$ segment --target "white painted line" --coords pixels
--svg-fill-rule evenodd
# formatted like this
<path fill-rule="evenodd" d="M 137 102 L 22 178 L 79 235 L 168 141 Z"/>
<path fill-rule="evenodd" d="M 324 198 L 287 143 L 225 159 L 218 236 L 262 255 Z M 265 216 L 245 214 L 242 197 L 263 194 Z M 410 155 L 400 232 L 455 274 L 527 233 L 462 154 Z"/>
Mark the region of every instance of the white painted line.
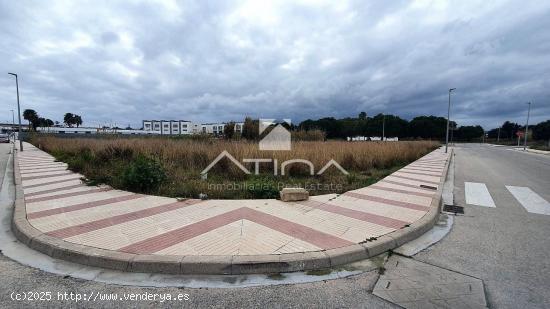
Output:
<path fill-rule="evenodd" d="M 550 215 L 550 203 L 548 202 L 536 193 L 527 187 L 505 186 L 516 199 L 528 212 L 533 213 L 539 214 Z"/>
<path fill-rule="evenodd" d="M 465 182 L 465 193 L 466 203 L 472 205 L 482 206 L 489 207 L 496 207 L 492 198 L 485 184 L 483 183 Z"/>

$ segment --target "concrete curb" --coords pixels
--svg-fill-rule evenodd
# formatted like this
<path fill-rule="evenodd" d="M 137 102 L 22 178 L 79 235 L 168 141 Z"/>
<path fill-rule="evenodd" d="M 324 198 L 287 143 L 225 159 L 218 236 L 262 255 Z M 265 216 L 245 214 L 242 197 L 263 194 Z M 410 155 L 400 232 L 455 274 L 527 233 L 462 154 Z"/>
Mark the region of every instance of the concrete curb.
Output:
<path fill-rule="evenodd" d="M 16 188 L 15 206 L 12 222 L 12 229 L 17 239 L 31 248 L 52 257 L 80 264 L 123 271 L 145 273 L 190 274 L 232 274 L 276 273 L 325 269 L 373 257 L 400 246 L 405 243 L 417 238 L 433 227 L 437 221 L 441 208 L 443 184 L 449 169 L 450 156 L 446 163 L 442 178 L 432 202 L 430 211 L 420 219 L 414 222 L 409 226 L 366 242 L 329 250 L 273 255 L 223 256 L 183 256 L 139 255 L 90 247 L 72 243 L 46 235 L 32 226 L 26 218 L 26 208 L 19 167 L 17 151 L 13 151 L 14 177 Z"/>

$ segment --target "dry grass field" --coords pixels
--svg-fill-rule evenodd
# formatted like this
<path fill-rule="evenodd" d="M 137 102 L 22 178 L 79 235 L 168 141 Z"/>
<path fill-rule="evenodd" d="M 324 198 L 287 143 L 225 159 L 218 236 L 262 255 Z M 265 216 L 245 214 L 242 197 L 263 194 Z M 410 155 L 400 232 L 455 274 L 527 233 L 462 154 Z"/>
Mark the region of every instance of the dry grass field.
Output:
<path fill-rule="evenodd" d="M 116 188 L 176 197 L 196 197 L 201 193 L 205 193 L 211 198 L 265 198 L 276 197 L 281 186 L 301 185 L 310 188 L 311 194 L 338 193 L 364 186 L 374 182 L 404 165 L 419 158 L 439 146 L 439 143 L 430 141 L 388 142 L 305 141 L 292 143 L 292 151 L 260 151 L 256 142 L 215 139 L 176 139 L 164 137 L 137 137 L 63 138 L 39 135 L 32 137 L 31 143 L 48 152 L 61 161 L 67 162 L 72 170 L 79 172 L 86 176 L 91 184 L 106 183 Z M 260 175 L 246 175 L 227 159 L 221 160 L 208 174 L 208 179 L 201 179 L 200 174 L 224 149 L 241 162 L 246 158 L 261 158 L 276 159 L 280 165 L 284 161 L 294 159 L 305 159 L 313 163 L 316 173 L 332 158 L 348 171 L 350 175 L 343 175 L 333 167 L 321 176 L 310 176 L 304 164 L 291 164 L 286 171 L 286 176 L 273 176 L 273 163 L 261 163 L 260 168 Z M 244 163 L 252 172 L 254 168 L 252 163 Z M 234 185 L 228 189 L 228 184 L 241 184 L 242 188 Z"/>

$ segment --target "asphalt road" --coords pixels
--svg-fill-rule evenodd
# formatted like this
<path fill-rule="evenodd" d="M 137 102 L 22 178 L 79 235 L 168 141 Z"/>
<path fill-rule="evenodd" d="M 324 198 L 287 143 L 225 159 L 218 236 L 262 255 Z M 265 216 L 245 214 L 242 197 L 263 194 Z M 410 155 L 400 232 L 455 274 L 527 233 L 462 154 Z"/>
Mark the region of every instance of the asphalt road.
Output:
<path fill-rule="evenodd" d="M 414 259 L 477 277 L 484 281 L 488 305 L 493 308 L 550 308 L 550 215 L 529 213 L 508 190 L 505 186 L 528 187 L 546 201 L 550 201 L 550 156 L 513 151 L 508 147 L 492 147 L 488 145 L 470 144 L 461 144 L 455 150 L 455 166 L 454 195 L 455 205 L 465 206 L 465 215 L 456 217 L 452 231 L 446 238 L 432 247 L 416 255 Z M 495 204 L 494 208 L 467 204 L 465 198 L 465 182 L 484 183 Z"/>
<path fill-rule="evenodd" d="M 458 145 L 455 158 L 455 205 L 465 206 L 465 215 L 456 217 L 452 231 L 443 240 L 413 257 L 417 260 L 476 277 L 484 281 L 488 305 L 492 308 L 548 308 L 550 304 L 550 236 L 550 215 L 529 213 L 507 189 L 506 185 L 528 187 L 546 201 L 550 201 L 550 156 L 529 154 L 486 145 Z M 280 308 L 294 307 L 353 308 L 394 308 L 395 306 L 371 294 L 374 285 L 378 277 L 376 271 L 343 279 L 304 284 L 220 289 L 160 288 L 143 288 L 113 285 L 62 277 L 21 265 L 0 254 L 0 307 L 20 308 L 37 307 L 98 307 L 102 308 L 159 306 L 166 307 L 257 307 Z M 58 299 L 58 292 L 89 294 L 93 293 L 112 294 L 123 297 L 129 293 L 144 294 L 188 294 L 189 300 L 168 302 L 152 301 L 103 301 L 89 302 Z M 495 204 L 494 208 L 466 204 L 464 182 L 473 182 L 485 184 Z M 12 301 L 11 292 L 26 292 L 30 291 L 49 291 L 53 293 L 51 301 Z M 0 172 L 3 176 L 8 152 L 7 145 L 0 145 Z"/>

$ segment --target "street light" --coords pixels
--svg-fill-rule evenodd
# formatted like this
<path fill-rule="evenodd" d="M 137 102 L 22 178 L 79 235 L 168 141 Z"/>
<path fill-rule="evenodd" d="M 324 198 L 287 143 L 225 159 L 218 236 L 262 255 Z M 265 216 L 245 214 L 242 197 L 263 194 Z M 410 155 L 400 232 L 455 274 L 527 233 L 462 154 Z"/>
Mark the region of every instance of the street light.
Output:
<path fill-rule="evenodd" d="M 528 128 L 529 122 L 530 110 L 531 102 L 528 102 L 528 112 L 526 124 L 524 135 L 524 151 L 526 151 L 527 142 Z"/>
<path fill-rule="evenodd" d="M 455 88 L 451 88 L 449 89 L 448 100 L 448 112 L 447 123 L 446 134 L 446 138 L 445 153 L 449 152 L 448 151 L 449 130 L 449 124 L 450 112 L 451 96 L 451 92 L 457 89 Z"/>
<path fill-rule="evenodd" d="M 18 82 L 18 78 L 17 74 L 13 73 L 9 73 L 7 74 L 15 76 L 16 84 L 17 97 L 18 111 L 18 118 L 19 122 L 18 135 L 20 146 L 20 151 L 23 151 L 22 135 L 21 120 L 20 104 L 19 99 Z"/>

